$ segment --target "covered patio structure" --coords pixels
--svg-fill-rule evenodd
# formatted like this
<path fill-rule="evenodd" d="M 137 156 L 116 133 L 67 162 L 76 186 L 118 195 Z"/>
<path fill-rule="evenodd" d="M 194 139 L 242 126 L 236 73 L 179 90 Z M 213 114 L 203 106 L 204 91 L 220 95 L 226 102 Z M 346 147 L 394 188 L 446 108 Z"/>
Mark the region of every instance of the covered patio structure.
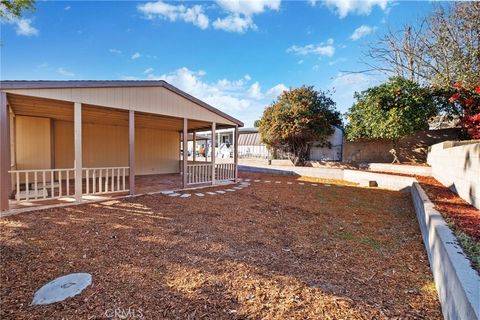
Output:
<path fill-rule="evenodd" d="M 237 177 L 237 146 L 238 129 L 243 123 L 198 99 L 163 81 L 1 81 L 0 91 L 0 211 L 32 204 L 51 203 L 59 200 L 80 202 L 92 199 L 98 196 L 128 194 L 132 195 L 169 190 L 175 190 L 234 181 Z M 229 129 L 234 132 L 233 157 L 216 162 L 215 141 L 216 129 Z M 211 156 L 201 161 L 196 160 L 196 142 L 197 132 L 210 132 Z M 203 143 L 207 144 L 205 136 L 201 136 Z M 193 146 L 193 150 L 189 151 L 189 141 Z"/>

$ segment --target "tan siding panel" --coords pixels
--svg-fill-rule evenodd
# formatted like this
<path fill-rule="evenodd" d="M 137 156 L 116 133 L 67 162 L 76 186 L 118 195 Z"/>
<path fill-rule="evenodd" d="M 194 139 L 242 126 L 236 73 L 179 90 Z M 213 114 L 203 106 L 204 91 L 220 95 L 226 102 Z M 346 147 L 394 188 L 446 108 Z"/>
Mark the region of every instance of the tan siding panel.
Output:
<path fill-rule="evenodd" d="M 74 143 L 73 122 L 61 121 L 55 121 L 54 126 L 55 155 L 55 164 L 56 168 L 74 168 Z"/>
<path fill-rule="evenodd" d="M 164 115 L 183 118 L 184 117 L 191 119 L 234 125 L 231 121 L 213 112 L 208 110 L 185 98 L 163 87 L 122 87 L 120 88 L 73 88 L 51 89 L 14 89 L 4 90 L 7 92 L 30 96 L 74 102 L 80 102 L 86 104 L 130 110 Z"/>
<path fill-rule="evenodd" d="M 31 169 L 48 169 L 51 165 L 51 147 L 50 124 L 50 119 L 33 117 L 16 116 L 15 120 L 16 124 L 16 142 L 17 168 L 18 170 Z"/>
<path fill-rule="evenodd" d="M 82 132 L 83 146 L 83 167 L 111 167 L 128 166 L 128 127 L 122 126 L 118 126 L 91 124 L 83 124 Z"/>
<path fill-rule="evenodd" d="M 157 130 L 158 129 L 142 128 L 136 128 L 135 133 L 135 153 L 136 171 L 137 175 L 152 174 L 175 173 L 179 173 L 179 152 L 180 144 L 178 132 Z"/>
<path fill-rule="evenodd" d="M 83 124 L 83 163 L 84 167 L 97 167 L 128 166 L 128 127 L 93 124 Z M 178 172 L 178 154 L 179 143 L 178 132 L 172 131 L 165 131 L 147 128 L 136 128 L 136 157 L 137 175 L 147 174 L 168 173 L 173 173 Z M 56 163 L 59 168 L 73 167 L 73 122 L 55 121 Z"/>
<path fill-rule="evenodd" d="M 128 128 L 123 126 L 117 126 L 93 124 L 84 124 L 82 128 L 82 138 L 83 146 L 82 150 L 83 156 L 83 167 L 111 167 L 128 166 Z M 56 149 L 55 160 L 57 168 L 72 168 L 74 164 L 73 133 L 73 122 L 59 121 L 55 121 L 55 147 Z"/>

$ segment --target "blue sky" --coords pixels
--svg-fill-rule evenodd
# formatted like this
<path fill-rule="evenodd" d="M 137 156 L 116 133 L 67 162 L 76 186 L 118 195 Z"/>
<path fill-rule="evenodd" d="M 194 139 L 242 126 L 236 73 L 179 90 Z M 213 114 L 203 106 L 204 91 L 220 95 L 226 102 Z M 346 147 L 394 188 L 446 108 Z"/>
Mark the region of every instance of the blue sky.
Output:
<path fill-rule="evenodd" d="M 390 28 L 396 30 L 407 22 L 412 22 L 432 9 L 430 2 L 406 2 L 382 0 L 355 1 L 351 0 L 296 1 L 264 0 L 250 1 L 221 0 L 212 2 L 164 1 L 139 2 L 131 1 L 108 1 L 100 2 L 60 1 L 38 2 L 35 11 L 27 14 L 21 19 L 1 23 L 1 80 L 163 79 L 245 122 L 250 127 L 254 120 L 260 118 L 263 110 L 284 88 L 312 85 L 317 89 L 334 91 L 333 96 L 339 110 L 344 113 L 352 104 L 354 91 L 363 90 L 384 80 L 385 76 L 344 72 L 367 68 L 360 62 L 365 45 Z"/>

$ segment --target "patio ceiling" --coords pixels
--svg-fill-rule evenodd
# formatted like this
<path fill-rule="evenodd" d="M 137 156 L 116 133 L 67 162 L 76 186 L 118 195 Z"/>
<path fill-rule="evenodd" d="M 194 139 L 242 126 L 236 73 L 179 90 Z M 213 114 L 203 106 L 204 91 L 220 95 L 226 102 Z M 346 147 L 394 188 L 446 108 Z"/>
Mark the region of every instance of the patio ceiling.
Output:
<path fill-rule="evenodd" d="M 71 102 L 19 95 L 12 94 L 8 94 L 8 100 L 13 112 L 17 115 L 40 117 L 49 118 L 62 121 L 73 121 L 73 105 Z M 83 123 L 104 124 L 123 126 L 128 126 L 128 111 L 99 106 L 83 104 L 82 113 Z M 182 131 L 183 119 L 165 116 L 161 116 L 145 113 L 135 112 L 135 123 L 137 127 L 152 128 L 173 131 Z M 188 119 L 188 130 L 209 130 L 212 124 L 208 122 Z M 224 128 L 228 127 L 221 124 L 217 124 L 217 128 Z"/>

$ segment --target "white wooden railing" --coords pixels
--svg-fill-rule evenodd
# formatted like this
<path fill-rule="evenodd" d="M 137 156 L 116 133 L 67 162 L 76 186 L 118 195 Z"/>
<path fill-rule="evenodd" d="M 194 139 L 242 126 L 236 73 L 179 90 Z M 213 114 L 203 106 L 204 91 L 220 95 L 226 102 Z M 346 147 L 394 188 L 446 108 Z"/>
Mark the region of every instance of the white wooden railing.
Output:
<path fill-rule="evenodd" d="M 217 163 L 219 164 L 215 164 L 215 179 L 220 181 L 223 180 L 231 180 L 235 179 L 235 166 L 237 166 L 233 163 Z"/>
<path fill-rule="evenodd" d="M 85 180 L 85 187 L 84 194 L 90 195 L 93 194 L 100 194 L 122 192 L 130 191 L 126 184 L 126 178 L 129 174 L 129 167 L 106 167 L 102 168 L 83 168 L 83 176 Z"/>
<path fill-rule="evenodd" d="M 187 167 L 187 183 L 190 184 L 196 184 L 207 183 L 212 181 L 212 167 L 211 163 L 207 163 L 203 164 L 188 164 Z"/>
<path fill-rule="evenodd" d="M 27 170 L 14 170 L 8 171 L 11 175 L 15 193 L 15 198 L 17 202 L 24 201 L 44 199 L 53 199 L 73 195 L 74 191 L 70 189 L 71 185 L 73 188 L 74 182 L 70 180 L 74 178 L 74 168 L 69 168 L 67 169 L 49 169 Z"/>

